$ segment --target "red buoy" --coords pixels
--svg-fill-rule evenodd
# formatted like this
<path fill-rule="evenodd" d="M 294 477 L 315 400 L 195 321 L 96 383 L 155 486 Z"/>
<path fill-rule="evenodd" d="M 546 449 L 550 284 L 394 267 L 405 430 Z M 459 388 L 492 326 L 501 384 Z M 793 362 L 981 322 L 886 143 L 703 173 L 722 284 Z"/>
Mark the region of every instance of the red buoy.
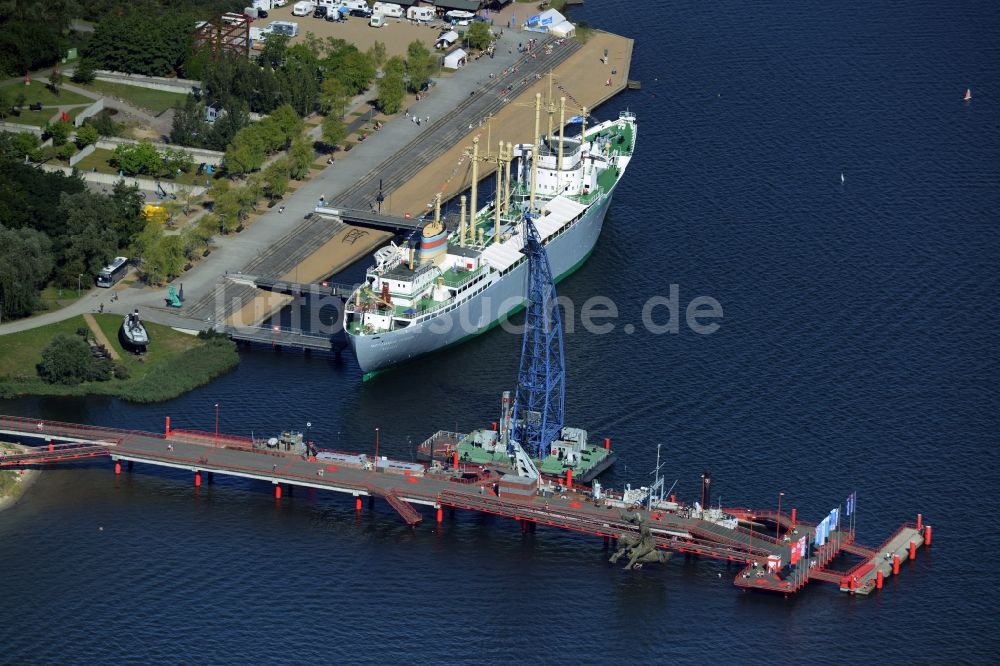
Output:
<path fill-rule="evenodd" d="M 883 588 L 884 580 L 884 575 L 882 570 L 878 568 L 876 576 L 876 587 L 879 591 Z"/>
<path fill-rule="evenodd" d="M 892 571 L 894 575 L 898 575 L 900 568 L 900 562 L 899 555 L 894 553 L 892 563 L 893 561 L 893 566 Z"/>
<path fill-rule="evenodd" d="M 195 487 L 200 487 L 202 482 L 201 474 L 200 471 L 196 471 L 194 475 L 194 483 Z"/>
<path fill-rule="evenodd" d="M 604 446 L 605 450 L 610 450 L 610 438 L 606 437 L 605 439 L 604 437 Z"/>
<path fill-rule="evenodd" d="M 280 485 L 281 484 L 275 484 L 274 487 L 274 495 L 275 499 L 281 499 L 282 495 L 282 489 Z"/>
<path fill-rule="evenodd" d="M 914 541 L 911 541 L 909 545 L 909 559 L 914 560 L 916 556 L 916 545 Z"/>
<path fill-rule="evenodd" d="M 932 529 L 930 525 L 926 525 L 924 529 L 925 546 L 930 546 L 932 541 Z"/>

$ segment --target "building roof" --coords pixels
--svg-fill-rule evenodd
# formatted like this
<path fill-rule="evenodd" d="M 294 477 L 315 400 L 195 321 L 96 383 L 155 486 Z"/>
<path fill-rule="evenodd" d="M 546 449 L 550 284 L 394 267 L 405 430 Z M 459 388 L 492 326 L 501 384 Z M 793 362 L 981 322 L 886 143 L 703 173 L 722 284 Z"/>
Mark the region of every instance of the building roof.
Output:
<path fill-rule="evenodd" d="M 474 12 L 479 11 L 481 3 L 479 0 L 433 0 L 435 5 L 435 6 L 446 9 L 453 9 Z"/>

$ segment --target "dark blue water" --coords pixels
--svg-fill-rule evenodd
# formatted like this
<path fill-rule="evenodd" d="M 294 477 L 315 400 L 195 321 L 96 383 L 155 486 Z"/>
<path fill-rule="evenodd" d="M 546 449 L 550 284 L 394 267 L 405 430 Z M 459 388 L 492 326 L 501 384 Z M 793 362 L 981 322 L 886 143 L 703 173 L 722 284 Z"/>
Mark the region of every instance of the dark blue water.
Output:
<path fill-rule="evenodd" d="M 683 561 L 630 574 L 608 566 L 599 540 L 542 529 L 525 538 L 513 523 L 463 514 L 411 531 L 383 505 L 356 518 L 350 500 L 301 492 L 275 507 L 267 486 L 222 479 L 196 494 L 187 475 L 142 469 L 116 480 L 107 465 L 48 471 L 22 504 L 0 515 L 0 661 L 19 663 L 149 661 L 415 663 L 789 663 L 824 657 L 847 662 L 983 662 L 996 651 L 997 500 L 998 258 L 1000 191 L 1000 8 L 994 2 L 685 2 L 664 4 L 637 21 L 634 3 L 610 0 L 573 9 L 573 17 L 636 38 L 632 75 L 644 89 L 624 94 L 598 112 L 607 118 L 626 105 L 641 118 L 639 147 L 592 259 L 559 289 L 579 304 L 596 293 L 616 300 L 620 314 L 614 333 L 567 335 L 569 421 L 613 438 L 624 462 L 606 482 L 646 482 L 659 443 L 680 495 L 694 500 L 700 472 L 710 468 L 723 504 L 775 505 L 778 493 L 806 519 L 817 519 L 857 490 L 859 540 L 875 545 L 919 511 L 934 528 L 935 543 L 871 598 L 851 598 L 819 583 L 790 599 L 737 592 L 731 583 L 737 571 L 710 561 Z M 265 432 L 312 423 L 312 437 L 333 448 L 371 449 L 373 428 L 382 427 L 384 451 L 407 458 L 414 444 L 438 428 L 470 428 L 496 418 L 499 393 L 514 383 L 519 340 L 499 331 L 362 385 L 355 363 L 247 352 L 238 371 L 167 405 L 137 407 L 110 400 L 27 399 L 0 404 L 1 412 L 156 429 L 168 412 L 176 424 L 211 430 L 217 401 L 224 431 Z M 725 309 L 721 329 L 713 335 L 652 335 L 640 326 L 643 302 L 679 284 L 681 307 L 700 294 L 716 298 Z"/>

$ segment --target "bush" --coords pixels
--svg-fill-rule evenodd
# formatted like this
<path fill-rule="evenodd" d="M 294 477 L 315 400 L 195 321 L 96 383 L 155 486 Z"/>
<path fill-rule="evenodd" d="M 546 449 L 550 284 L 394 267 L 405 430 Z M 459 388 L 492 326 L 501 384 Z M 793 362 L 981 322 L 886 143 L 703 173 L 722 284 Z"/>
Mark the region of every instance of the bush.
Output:
<path fill-rule="evenodd" d="M 88 344 L 83 340 L 77 337 L 68 337 L 64 335 L 57 335 L 42 352 L 42 361 L 37 367 L 38 374 L 47 383 L 56 384 L 77 385 L 91 374 L 92 358 Z"/>
<path fill-rule="evenodd" d="M 55 152 L 57 158 L 64 161 L 68 161 L 76 152 L 76 146 L 72 143 L 66 143 L 59 147 Z"/>
<path fill-rule="evenodd" d="M 71 78 L 72 81 L 76 83 L 88 84 L 94 81 L 95 77 L 95 66 L 92 60 L 84 58 L 77 65 Z"/>
<path fill-rule="evenodd" d="M 85 124 L 77 129 L 76 136 L 76 144 L 78 148 L 82 149 L 89 145 L 96 143 L 99 138 L 99 133 L 95 127 L 89 124 Z"/>
<path fill-rule="evenodd" d="M 122 363 L 116 360 L 113 365 L 113 374 L 115 378 L 121 380 L 127 380 L 130 376 L 129 368 Z"/>

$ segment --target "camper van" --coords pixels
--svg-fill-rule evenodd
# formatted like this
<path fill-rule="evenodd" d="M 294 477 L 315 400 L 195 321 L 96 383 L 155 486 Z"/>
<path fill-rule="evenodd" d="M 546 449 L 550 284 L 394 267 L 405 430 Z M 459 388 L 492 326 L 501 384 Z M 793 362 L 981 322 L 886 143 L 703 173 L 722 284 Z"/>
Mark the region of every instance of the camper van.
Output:
<path fill-rule="evenodd" d="M 298 2 L 293 5 L 292 14 L 295 16 L 308 16 L 314 9 L 317 3 L 310 1 L 303 0 Z"/>
<path fill-rule="evenodd" d="M 339 4 L 352 11 L 362 11 L 366 12 L 370 11 L 367 3 L 363 0 L 340 0 Z"/>
<path fill-rule="evenodd" d="M 392 3 L 376 2 L 373 7 L 374 12 L 381 15 L 386 18 L 400 18 L 404 16 L 404 12 L 402 6 Z"/>
<path fill-rule="evenodd" d="M 265 30 L 266 32 L 274 34 L 286 35 L 290 38 L 297 36 L 299 27 L 298 22 L 282 21 L 272 21 Z"/>
<path fill-rule="evenodd" d="M 369 22 L 369 27 L 384 27 L 385 23 L 384 18 L 382 14 L 375 13 L 370 17 Z"/>
<path fill-rule="evenodd" d="M 427 7 L 412 7 L 412 6 L 407 9 L 406 17 L 411 20 L 421 22 L 427 22 L 432 21 L 435 17 L 435 12 L 433 8 Z"/>

